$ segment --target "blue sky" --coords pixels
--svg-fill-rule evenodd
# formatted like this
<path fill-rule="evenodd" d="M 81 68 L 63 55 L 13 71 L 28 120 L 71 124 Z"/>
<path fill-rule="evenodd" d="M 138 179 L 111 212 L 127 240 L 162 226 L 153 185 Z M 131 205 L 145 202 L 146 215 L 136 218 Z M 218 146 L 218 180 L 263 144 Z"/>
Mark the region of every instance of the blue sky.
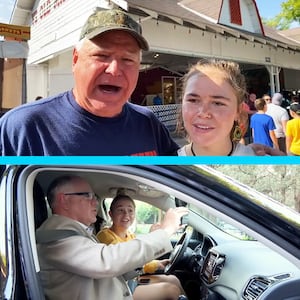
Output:
<path fill-rule="evenodd" d="M 268 18 L 273 17 L 280 12 L 281 8 L 280 4 L 285 1 L 281 0 L 256 0 L 256 1 L 261 17 Z M 0 23 L 9 23 L 11 14 L 12 11 L 14 6 L 15 0 L 2 0 L 0 3 Z"/>
<path fill-rule="evenodd" d="M 279 0 L 256 0 L 256 3 L 261 17 L 267 18 L 271 18 L 278 14 L 281 10 L 281 3 L 285 1 Z"/>
<path fill-rule="evenodd" d="M 15 0 L 2 0 L 0 3 L 0 23 L 9 23 L 11 14 L 14 7 Z"/>

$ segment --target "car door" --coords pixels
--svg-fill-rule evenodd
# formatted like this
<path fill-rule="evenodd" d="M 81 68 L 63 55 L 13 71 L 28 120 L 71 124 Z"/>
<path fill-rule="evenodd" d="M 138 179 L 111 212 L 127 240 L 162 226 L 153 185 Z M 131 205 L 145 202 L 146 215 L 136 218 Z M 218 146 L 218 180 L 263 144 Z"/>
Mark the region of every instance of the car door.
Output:
<path fill-rule="evenodd" d="M 22 274 L 22 261 L 20 257 L 19 239 L 20 237 L 18 233 L 16 215 L 17 210 L 16 193 L 18 173 L 19 167 L 15 166 L 11 166 L 6 169 L 4 168 L 2 173 L 0 191 L 1 222 L 0 229 L 2 239 L 0 244 L 1 262 L 1 299 L 19 299 L 23 298 L 26 299 L 25 286 Z"/>
<path fill-rule="evenodd" d="M 33 262 L 33 255 L 32 244 L 29 237 L 29 227 L 27 221 L 27 215 L 28 211 L 26 207 L 26 183 L 28 172 L 32 172 L 34 168 L 23 173 L 24 167 L 16 166 L 8 166 L 2 175 L 1 181 L 0 192 L 1 221 L 0 228 L 3 239 L 0 244 L 1 260 L 1 291 L 0 298 L 12 300 L 15 299 L 44 299 L 43 291 L 40 289 L 41 285 L 39 281 L 38 273 Z"/>

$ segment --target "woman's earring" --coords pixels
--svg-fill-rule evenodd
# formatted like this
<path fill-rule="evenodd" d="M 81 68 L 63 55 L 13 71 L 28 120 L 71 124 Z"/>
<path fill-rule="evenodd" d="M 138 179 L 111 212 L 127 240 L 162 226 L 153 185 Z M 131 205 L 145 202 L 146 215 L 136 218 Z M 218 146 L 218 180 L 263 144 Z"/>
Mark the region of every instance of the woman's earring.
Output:
<path fill-rule="evenodd" d="M 242 131 L 237 121 L 234 121 L 234 126 L 232 136 L 232 141 L 236 142 L 237 140 L 237 142 L 241 140 L 243 135 Z"/>

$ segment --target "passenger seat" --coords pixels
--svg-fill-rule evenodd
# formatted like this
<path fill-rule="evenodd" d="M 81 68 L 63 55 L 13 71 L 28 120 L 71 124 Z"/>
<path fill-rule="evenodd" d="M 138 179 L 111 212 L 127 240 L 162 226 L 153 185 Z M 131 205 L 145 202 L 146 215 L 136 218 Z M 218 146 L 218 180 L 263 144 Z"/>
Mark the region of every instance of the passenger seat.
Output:
<path fill-rule="evenodd" d="M 34 182 L 33 191 L 34 213 L 35 229 L 36 229 L 41 226 L 41 225 L 48 217 L 48 211 L 46 201 L 47 201 L 43 190 L 40 185 L 37 181 Z"/>

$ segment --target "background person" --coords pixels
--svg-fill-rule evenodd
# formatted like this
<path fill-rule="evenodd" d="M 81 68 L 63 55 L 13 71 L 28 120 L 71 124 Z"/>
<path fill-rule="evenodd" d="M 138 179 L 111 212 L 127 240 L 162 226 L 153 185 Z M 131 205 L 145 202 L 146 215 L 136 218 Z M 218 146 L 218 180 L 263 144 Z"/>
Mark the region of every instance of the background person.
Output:
<path fill-rule="evenodd" d="M 243 101 L 241 107 L 240 113 L 239 114 L 238 123 L 242 133 L 242 136 L 239 142 L 245 145 L 249 144 L 249 139 L 247 135 L 247 134 L 249 127 L 249 111 L 250 109 L 248 105 L 245 101 Z"/>
<path fill-rule="evenodd" d="M 75 84 L 72 90 L 28 104 L 22 105 L 10 111 L 0 119 L 0 146 L 2 155 L 42 156 L 47 155 L 134 155 L 138 156 L 157 155 L 170 155 L 175 153 L 179 146 L 172 140 L 166 127 L 157 119 L 152 111 L 144 107 L 127 102 L 137 85 L 141 58 L 141 50 L 149 50 L 148 43 L 142 35 L 141 26 L 124 11 L 114 10 L 97 10 L 88 18 L 81 31 L 80 40 L 73 51 L 72 66 Z"/>
<path fill-rule="evenodd" d="M 268 94 L 264 94 L 262 97 L 262 99 L 264 99 L 267 105 L 271 103 L 272 103 L 272 99 L 270 95 Z"/>
<path fill-rule="evenodd" d="M 286 141 L 285 137 L 286 127 L 287 121 L 289 120 L 289 116 L 287 110 L 284 108 L 280 106 L 282 102 L 283 96 L 279 93 L 275 93 L 272 98 L 268 95 L 262 95 L 264 96 L 261 98 L 265 100 L 267 104 L 267 108 L 266 113 L 267 115 L 271 116 L 275 124 L 275 128 L 274 132 L 278 142 L 279 149 L 285 153 L 286 153 Z"/>
<path fill-rule="evenodd" d="M 159 95 L 158 93 L 153 99 L 153 105 L 162 105 L 163 103 L 163 102 L 160 96 Z"/>
<path fill-rule="evenodd" d="M 251 92 L 253 93 L 248 94 L 245 102 L 247 105 L 249 109 L 247 110 L 248 118 L 248 124 L 247 129 L 244 136 L 244 140 L 246 145 L 252 143 L 253 143 L 253 141 L 252 132 L 250 127 L 249 124 L 251 116 L 257 112 L 254 104 L 257 97 L 255 93 Z"/>
<path fill-rule="evenodd" d="M 172 250 L 172 246 L 170 242 L 170 236 L 180 228 L 180 218 L 188 212 L 186 208 L 171 209 L 167 211 L 159 229 L 128 242 L 114 245 L 107 245 L 100 243 L 92 233 L 91 226 L 96 220 L 98 201 L 89 183 L 83 178 L 76 176 L 65 176 L 56 179 L 50 184 L 47 194 L 47 198 L 53 214 L 39 227 L 36 233 L 38 253 L 41 271 L 40 275 L 46 298 L 51 300 L 70 299 L 86 300 L 113 299 L 133 299 L 130 291 L 122 274 L 133 270 L 143 265 L 147 262 Z M 68 235 L 61 235 L 67 231 Z"/>
<path fill-rule="evenodd" d="M 257 99 L 257 95 L 256 94 L 252 92 L 252 94 L 251 92 L 248 96 L 248 100 L 247 103 L 249 107 L 250 111 L 249 109 L 249 114 L 252 115 L 257 112 L 256 108 L 255 107 L 255 100 Z"/>
<path fill-rule="evenodd" d="M 297 95 L 293 95 L 291 98 L 291 103 L 289 104 L 292 104 L 296 102 L 299 103 L 299 96 Z M 290 106 L 287 107 L 289 115 L 289 119 L 292 119 L 292 117 L 290 113 Z"/>
<path fill-rule="evenodd" d="M 291 98 L 291 104 L 297 102 L 299 103 L 299 96 L 297 95 L 293 95 Z"/>
<path fill-rule="evenodd" d="M 279 149 L 278 142 L 274 131 L 276 128 L 275 124 L 272 118 L 268 115 L 266 115 L 267 105 L 265 100 L 261 98 L 255 100 L 255 106 L 258 112 L 251 116 L 250 122 L 250 126 L 252 130 L 252 134 L 254 142 L 268 146 L 273 148 Z"/>
<path fill-rule="evenodd" d="M 291 115 L 293 119 L 288 121 L 287 123 L 286 134 L 286 147 L 288 155 L 300 155 L 300 104 L 297 102 L 293 102 L 290 106 L 289 110 Z"/>
<path fill-rule="evenodd" d="M 159 274 L 159 275 L 146 275 L 153 273 L 160 270 L 164 270 L 165 267 L 169 262 L 168 258 L 164 260 L 154 260 L 148 263 L 143 266 L 143 273 L 147 274 L 139 277 L 138 284 L 133 293 L 134 300 L 142 299 L 140 300 L 158 300 L 162 299 L 177 300 L 179 296 L 183 294 L 184 292 L 181 286 L 180 282 L 176 276 Z M 102 229 L 97 235 L 98 240 L 102 243 L 108 244 L 116 244 L 122 242 L 126 242 L 136 238 L 135 234 L 130 232 L 129 228 L 133 223 L 135 219 L 135 204 L 133 199 L 127 195 L 118 194 L 113 200 L 110 206 L 109 212 L 112 222 L 111 226 Z M 141 286 L 140 280 L 144 282 Z M 152 229 L 157 227 L 153 225 Z M 147 283 L 145 286 L 145 280 Z"/>

